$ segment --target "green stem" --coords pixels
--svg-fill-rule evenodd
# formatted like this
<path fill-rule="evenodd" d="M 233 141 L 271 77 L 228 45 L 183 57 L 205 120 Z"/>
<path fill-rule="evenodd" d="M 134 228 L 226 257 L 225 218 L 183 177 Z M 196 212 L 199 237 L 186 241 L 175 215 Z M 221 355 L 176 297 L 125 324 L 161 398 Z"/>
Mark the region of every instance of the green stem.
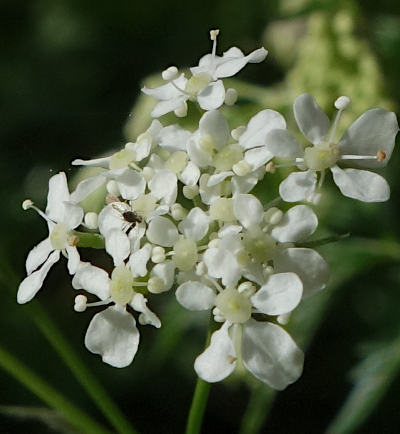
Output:
<path fill-rule="evenodd" d="M 241 434 L 256 434 L 260 431 L 264 422 L 265 421 L 272 406 L 276 392 L 272 389 L 264 384 L 259 383 L 259 384 L 253 386 L 252 389 L 250 399 L 242 420 L 239 432 Z"/>
<path fill-rule="evenodd" d="M 210 384 L 199 378 L 198 377 L 196 384 L 193 396 L 191 405 L 188 416 L 185 434 L 199 434 L 200 432 L 209 394 Z M 214 330 L 216 325 L 211 317 L 205 347 L 208 347 L 211 337 L 211 335 Z"/>
<path fill-rule="evenodd" d="M 56 325 L 49 316 L 36 301 L 32 301 L 27 305 L 22 306 L 28 313 L 38 328 L 72 372 L 75 377 L 107 419 L 118 434 L 135 434 L 136 432 L 108 394 L 95 377 L 82 361 L 74 350 L 66 340 Z M 4 275 L 0 276 L 2 281 L 9 289 L 14 290 L 18 283 L 18 279 L 14 271 L 2 257 L 3 271 Z"/>
<path fill-rule="evenodd" d="M 104 249 L 105 245 L 105 241 L 103 236 L 99 234 L 95 233 L 84 232 L 74 231 L 74 235 L 75 235 L 79 238 L 78 242 L 77 247 L 88 247 L 98 249 Z"/>
<path fill-rule="evenodd" d="M 296 247 L 299 247 L 312 248 L 324 245 L 342 240 L 350 237 L 350 233 L 345 233 L 343 234 L 335 235 L 307 242 L 301 243 L 296 243 Z"/>
<path fill-rule="evenodd" d="M 84 364 L 47 314 L 38 304 L 34 304 L 31 308 L 33 312 L 33 319 L 36 325 L 74 375 L 77 380 L 86 391 L 96 405 L 114 428 L 117 433 L 124 434 L 133 434 L 136 432 L 125 417 L 88 368 Z"/>
<path fill-rule="evenodd" d="M 10 374 L 36 395 L 48 405 L 56 410 L 72 425 L 80 432 L 84 433 L 109 434 L 107 430 L 87 416 L 32 371 L 16 359 L 9 353 L 0 347 L 0 367 Z"/>

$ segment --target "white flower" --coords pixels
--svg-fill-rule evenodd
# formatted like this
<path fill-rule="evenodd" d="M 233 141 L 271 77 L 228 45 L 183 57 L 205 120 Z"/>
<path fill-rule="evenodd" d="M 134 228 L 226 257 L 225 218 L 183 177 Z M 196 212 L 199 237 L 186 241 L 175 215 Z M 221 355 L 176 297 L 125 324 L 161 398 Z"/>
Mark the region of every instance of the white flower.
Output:
<path fill-rule="evenodd" d="M 84 213 L 81 207 L 72 202 L 68 188 L 66 176 L 64 172 L 60 172 L 49 179 L 49 188 L 47 200 L 47 205 L 45 213 L 40 210 L 30 201 L 24 201 L 24 209 L 33 208 L 47 221 L 49 232 L 49 236 L 32 249 L 28 255 L 26 262 L 26 270 L 28 275 L 21 283 L 18 288 L 17 299 L 18 303 L 25 303 L 31 300 L 40 289 L 52 265 L 59 260 L 61 252 L 67 256 L 68 260 L 68 269 L 71 275 L 76 272 L 80 259 L 76 244 L 78 240 L 77 236 L 71 231 L 81 224 L 83 219 Z"/>
<path fill-rule="evenodd" d="M 180 285 L 175 293 L 179 303 L 189 310 L 205 310 L 214 308 L 213 312 L 215 320 L 223 323 L 222 327 L 212 334 L 210 346 L 195 360 L 195 369 L 200 378 L 209 382 L 221 381 L 233 372 L 237 364 L 238 359 L 242 360 L 246 368 L 259 379 L 277 390 L 281 390 L 298 379 L 302 372 L 303 354 L 287 332 L 277 325 L 267 322 L 259 322 L 252 319 L 252 313 L 263 313 L 267 315 L 281 315 L 291 312 L 301 300 L 302 292 L 302 284 L 299 278 L 293 273 L 282 273 L 273 275 L 256 291 L 253 285 L 249 282 L 242 283 L 238 288 L 232 287 L 224 289 L 210 279 L 214 283 L 216 290 L 202 282 L 196 281 L 189 281 Z M 237 354 L 237 344 L 240 340 L 241 334 L 241 345 Z"/>
<path fill-rule="evenodd" d="M 339 110 L 332 128 L 328 118 L 311 95 L 303 94 L 298 97 L 294 104 L 294 114 L 299 128 L 303 134 L 313 145 L 305 148 L 304 153 L 298 142 L 286 131 L 272 131 L 267 137 L 267 147 L 275 156 L 283 158 L 293 158 L 296 164 L 303 164 L 308 170 L 304 172 L 296 172 L 289 175 L 281 184 L 279 190 L 282 199 L 289 202 L 309 199 L 317 188 L 317 177 L 316 172 L 322 172 L 318 187 L 323 183 L 323 172 L 327 169 L 331 170 L 334 181 L 341 191 L 343 195 L 366 202 L 379 202 L 388 200 L 390 193 L 390 188 L 384 178 L 377 174 L 369 171 L 352 168 L 341 169 L 337 163 L 375 169 L 383 167 L 389 160 L 393 150 L 396 135 L 399 129 L 395 114 L 379 108 L 369 110 L 359 117 L 346 131 L 338 143 L 334 139 L 336 128 L 342 112 L 347 106 L 350 100 L 346 97 L 340 97 L 336 102 L 336 106 Z"/>
<path fill-rule="evenodd" d="M 75 311 L 82 312 L 89 306 L 96 306 L 114 303 L 93 317 L 88 327 L 85 337 L 85 344 L 89 351 L 101 355 L 103 362 L 115 367 L 126 367 L 131 363 L 137 351 L 139 343 L 139 332 L 137 328 L 135 318 L 125 309 L 128 305 L 135 311 L 140 313 L 139 318 L 139 324 L 150 324 L 157 328 L 161 326 L 160 320 L 147 306 L 147 299 L 140 293 L 134 290 L 134 286 L 143 286 L 142 282 L 135 282 L 129 268 L 123 264 L 115 268 L 110 279 L 105 271 L 88 263 L 81 262 L 79 268 L 72 281 L 72 286 L 76 289 L 83 289 L 97 296 L 101 301 L 87 304 L 87 297 L 79 294 L 75 299 Z"/>
<path fill-rule="evenodd" d="M 213 41 L 213 46 L 212 53 L 206 55 L 201 58 L 198 66 L 190 68 L 192 76 L 188 80 L 183 73 L 177 77 L 178 71 L 175 67 L 171 67 L 162 73 L 162 78 L 168 82 L 163 85 L 152 89 L 145 87 L 142 89 L 143 93 L 154 97 L 160 101 L 156 105 L 151 114 L 154 117 L 159 117 L 169 112 L 174 111 L 177 116 L 186 116 L 187 112 L 187 101 L 197 101 L 200 106 L 203 110 L 214 110 L 220 107 L 224 102 L 227 97 L 227 103 L 231 104 L 235 100 L 232 96 L 233 90 L 230 90 L 227 95 L 223 83 L 219 78 L 231 77 L 241 70 L 248 63 L 258 63 L 264 60 L 268 52 L 263 48 L 254 51 L 246 56 L 237 48 L 233 47 L 224 53 L 222 57 L 216 56 L 216 37 L 219 31 L 210 31 L 211 37 Z"/>

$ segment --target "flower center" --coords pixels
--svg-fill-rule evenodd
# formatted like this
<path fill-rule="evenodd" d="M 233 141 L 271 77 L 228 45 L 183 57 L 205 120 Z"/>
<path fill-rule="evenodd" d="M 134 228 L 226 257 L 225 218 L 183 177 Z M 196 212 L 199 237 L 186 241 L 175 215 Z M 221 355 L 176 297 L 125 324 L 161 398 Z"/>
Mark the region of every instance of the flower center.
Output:
<path fill-rule="evenodd" d="M 212 79 L 212 78 L 209 73 L 203 72 L 196 75 L 193 75 L 187 82 L 185 88 L 185 92 L 193 96 L 195 96 L 208 86 Z"/>
<path fill-rule="evenodd" d="M 195 265 L 197 261 L 198 257 L 197 246 L 193 240 L 185 238 L 182 238 L 176 242 L 173 249 L 174 251 L 173 260 L 176 266 L 180 269 L 185 271 L 192 269 Z"/>
<path fill-rule="evenodd" d="M 272 259 L 274 256 L 276 248 L 276 242 L 270 235 L 260 230 L 258 231 L 247 231 L 243 236 L 243 243 L 247 252 L 251 255 L 252 258 L 258 262 L 265 262 Z"/>
<path fill-rule="evenodd" d="M 136 156 L 135 152 L 131 150 L 127 149 L 122 149 L 122 150 L 113 154 L 110 161 L 109 166 L 110 164 L 110 169 L 113 170 L 123 168 L 128 166 L 131 162 L 135 160 Z"/>
<path fill-rule="evenodd" d="M 133 285 L 133 277 L 131 273 L 127 267 L 123 264 L 114 269 L 111 276 L 110 289 L 110 293 L 111 297 L 115 304 L 123 306 L 130 302 L 134 294 Z"/>
<path fill-rule="evenodd" d="M 52 247 L 56 250 L 61 250 L 67 247 L 69 239 L 69 231 L 67 227 L 64 223 L 60 223 L 56 224 L 50 235 L 50 240 Z"/>
<path fill-rule="evenodd" d="M 235 144 L 231 144 L 226 146 L 220 150 L 219 149 L 218 153 L 214 156 L 213 161 L 215 168 L 219 171 L 226 171 L 232 169 L 233 165 L 237 163 L 243 159 L 243 155 L 240 146 Z"/>
<path fill-rule="evenodd" d="M 216 306 L 223 314 L 226 319 L 227 320 L 233 323 L 244 323 L 250 319 L 251 315 L 251 303 L 248 297 L 244 294 L 239 292 L 234 288 L 228 288 L 219 293 L 216 298 Z"/>
<path fill-rule="evenodd" d="M 335 165 L 340 158 L 339 148 L 337 144 L 331 143 L 322 143 L 305 149 L 304 160 L 308 168 L 314 170 L 320 171 L 331 167 Z"/>

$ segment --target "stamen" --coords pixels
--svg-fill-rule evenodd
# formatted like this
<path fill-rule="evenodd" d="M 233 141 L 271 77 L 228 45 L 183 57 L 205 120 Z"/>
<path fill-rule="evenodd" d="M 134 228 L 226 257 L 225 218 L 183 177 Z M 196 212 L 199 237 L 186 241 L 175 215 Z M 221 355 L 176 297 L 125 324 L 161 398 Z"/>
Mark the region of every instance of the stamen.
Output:
<path fill-rule="evenodd" d="M 329 142 L 330 144 L 333 140 L 339 121 L 343 110 L 347 108 L 350 103 L 350 98 L 346 96 L 340 96 L 335 102 L 335 106 L 338 110 L 333 124 L 329 138 Z"/>
<path fill-rule="evenodd" d="M 371 155 L 352 155 L 350 154 L 346 155 L 342 155 L 340 156 L 340 160 L 375 160 L 382 161 L 385 159 L 386 155 L 383 151 L 379 150 L 375 156 Z M 379 152 L 381 152 L 385 155 L 383 157 L 382 154 Z"/>
<path fill-rule="evenodd" d="M 29 199 L 25 200 L 24 200 L 22 204 L 22 207 L 24 210 L 33 209 L 43 218 L 48 222 L 50 223 L 54 223 L 44 212 L 34 205 L 33 201 L 32 201 Z"/>
<path fill-rule="evenodd" d="M 176 78 L 178 74 L 178 70 L 176 66 L 171 66 L 162 72 L 162 76 L 163 80 L 168 81 L 172 80 Z"/>
<path fill-rule="evenodd" d="M 385 160 L 386 158 L 386 153 L 381 149 L 379 149 L 376 155 L 377 159 L 377 161 L 381 162 Z"/>
<path fill-rule="evenodd" d="M 217 45 L 217 37 L 219 33 L 219 29 L 215 29 L 210 31 L 210 38 L 213 42 L 212 53 L 211 68 L 211 70 L 214 74 L 215 66 L 216 47 Z"/>

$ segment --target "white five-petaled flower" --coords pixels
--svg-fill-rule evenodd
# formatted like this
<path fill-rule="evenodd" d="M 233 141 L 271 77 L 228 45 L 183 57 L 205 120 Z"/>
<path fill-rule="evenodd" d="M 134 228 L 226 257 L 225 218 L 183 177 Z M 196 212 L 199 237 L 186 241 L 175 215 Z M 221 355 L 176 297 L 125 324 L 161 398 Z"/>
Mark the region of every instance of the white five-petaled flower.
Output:
<path fill-rule="evenodd" d="M 213 309 L 214 319 L 218 322 L 223 322 L 222 327 L 212 334 L 210 345 L 195 361 L 195 369 L 200 378 L 209 382 L 221 381 L 233 372 L 239 359 L 254 376 L 277 390 L 281 390 L 298 379 L 302 372 L 303 360 L 303 353 L 285 330 L 279 326 L 267 321 L 257 321 L 252 318 L 252 313 L 260 313 L 273 316 L 283 315 L 292 311 L 300 301 L 302 296 L 302 283 L 295 273 L 272 274 L 258 290 L 249 282 L 244 282 L 237 287 L 222 288 L 212 278 L 205 278 L 201 281 L 188 281 L 180 285 L 176 292 L 177 301 L 188 310 L 202 310 Z"/>
<path fill-rule="evenodd" d="M 85 295 L 78 295 L 75 299 L 75 311 L 82 312 L 89 306 L 95 306 L 113 304 L 104 310 L 98 313 L 92 318 L 85 336 L 85 345 L 93 353 L 100 354 L 104 362 L 119 368 L 128 366 L 132 361 L 137 351 L 139 343 L 139 334 L 134 316 L 127 311 L 126 307 L 130 306 L 134 311 L 139 312 L 139 323 L 143 325 L 150 324 L 157 328 L 161 326 L 160 320 L 147 306 L 147 300 L 140 292 L 136 292 L 133 288 L 145 286 L 145 282 L 135 282 L 131 272 L 123 263 L 114 269 L 110 279 L 106 271 L 88 263 L 81 262 L 72 282 L 72 286 L 76 289 L 83 289 L 99 298 L 100 302 L 88 303 Z"/>
<path fill-rule="evenodd" d="M 39 209 L 29 200 L 24 201 L 23 206 L 24 209 L 34 208 L 48 223 L 49 236 L 32 249 L 28 255 L 26 262 L 26 270 L 28 275 L 21 283 L 18 288 L 17 299 L 18 303 L 25 303 L 31 300 L 41 288 L 44 280 L 53 264 L 59 260 L 61 252 L 67 256 L 68 260 L 68 269 L 70 274 L 74 274 L 77 270 L 80 258 L 76 245 L 78 237 L 71 232 L 82 223 L 84 213 L 81 207 L 72 202 L 68 188 L 66 176 L 64 172 L 60 172 L 49 179 L 49 188 L 45 213 Z"/>
<path fill-rule="evenodd" d="M 366 202 L 379 202 L 388 200 L 390 193 L 389 185 L 383 177 L 370 171 L 353 168 L 340 168 L 337 163 L 373 169 L 378 169 L 386 165 L 392 153 L 396 135 L 399 129 L 395 114 L 379 108 L 370 109 L 359 117 L 346 131 L 338 142 L 334 140 L 337 125 L 342 112 L 350 102 L 350 98 L 342 96 L 335 103 L 338 113 L 332 127 L 328 118 L 310 94 L 302 94 L 295 100 L 293 109 L 296 121 L 302 133 L 312 144 L 303 151 L 301 146 L 287 131 L 281 130 L 272 131 L 267 138 L 267 148 L 277 157 L 294 159 L 295 164 L 302 164 L 307 171 L 291 173 L 280 185 L 279 191 L 283 200 L 290 202 L 310 199 L 315 191 L 323 182 L 323 174 L 326 169 L 331 169 L 334 181 L 339 188 L 343 195 Z M 321 172 L 321 177 L 317 186 L 317 172 Z"/>
<path fill-rule="evenodd" d="M 237 73 L 248 63 L 258 63 L 263 61 L 267 55 L 267 51 L 263 48 L 258 49 L 246 56 L 242 53 L 240 49 L 233 47 L 224 53 L 222 57 L 216 55 L 216 43 L 218 31 L 213 29 L 210 33 L 213 44 L 212 53 L 206 55 L 201 58 L 198 66 L 190 68 L 192 76 L 188 80 L 184 74 L 179 75 L 178 71 L 176 67 L 170 67 L 162 73 L 162 78 L 168 82 L 161 86 L 152 89 L 145 87 L 141 90 L 146 94 L 154 97 L 160 101 L 156 105 L 151 114 L 154 117 L 159 117 L 172 111 L 178 116 L 186 116 L 187 112 L 187 100 L 197 101 L 200 106 L 203 110 L 214 110 L 218 108 L 225 102 L 230 106 L 235 100 L 235 92 L 232 88 L 226 91 L 221 78 L 231 77 Z"/>

